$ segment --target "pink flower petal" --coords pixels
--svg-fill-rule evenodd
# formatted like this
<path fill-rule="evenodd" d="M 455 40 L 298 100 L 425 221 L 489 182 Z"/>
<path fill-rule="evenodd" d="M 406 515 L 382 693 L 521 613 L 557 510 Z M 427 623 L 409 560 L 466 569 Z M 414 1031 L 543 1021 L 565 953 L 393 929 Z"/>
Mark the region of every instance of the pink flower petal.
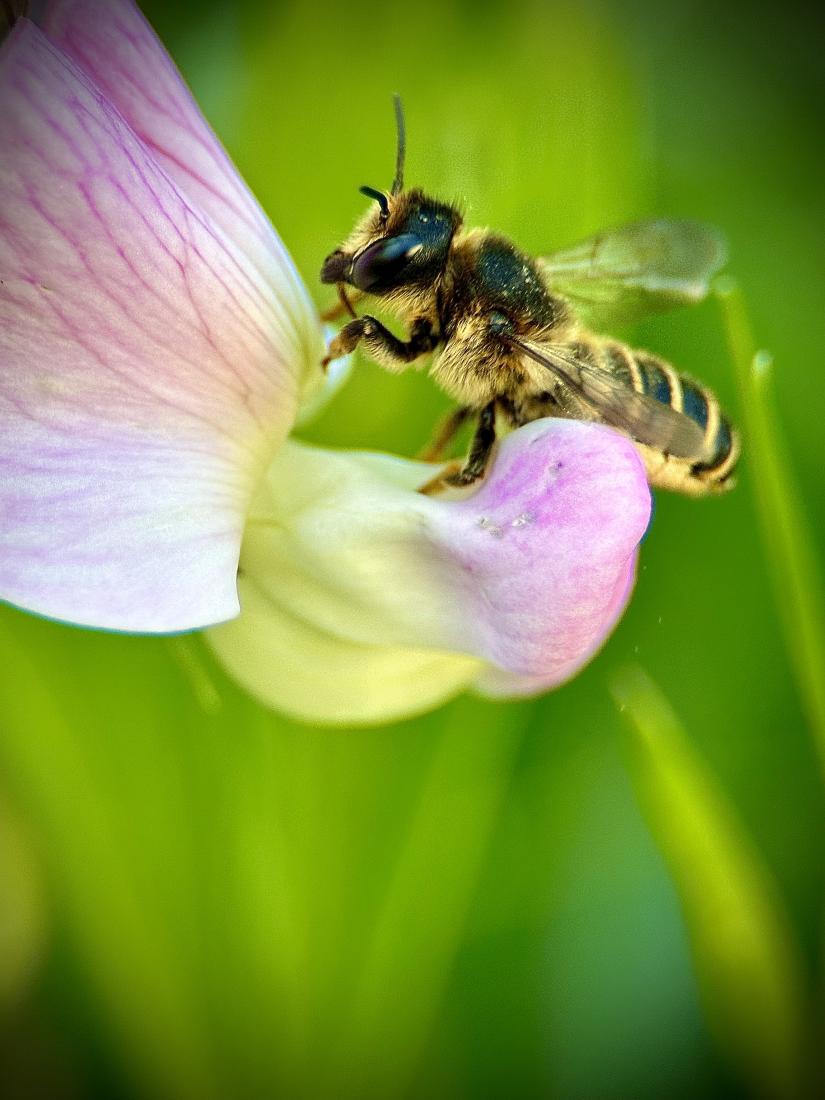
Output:
<path fill-rule="evenodd" d="M 454 504 L 455 515 L 441 517 L 438 528 L 444 544 L 473 584 L 466 589 L 463 628 L 472 639 L 472 651 L 485 655 L 492 667 L 476 685 L 485 693 L 497 695 L 529 694 L 552 687 L 572 677 L 600 649 L 625 607 L 635 580 L 636 550 L 650 520 L 650 494 L 642 462 L 632 442 L 609 429 L 573 421 L 542 420 L 524 427 L 504 442 L 494 474 L 473 497 Z"/>
<path fill-rule="evenodd" d="M 489 695 L 531 694 L 558 684 L 574 675 L 603 644 L 623 610 L 634 580 L 637 547 L 650 517 L 650 495 L 642 462 L 632 442 L 606 427 L 572 421 L 541 420 L 522 428 L 503 440 L 490 475 L 476 492 L 459 500 L 425 498 L 411 490 L 427 478 L 432 469 L 386 456 L 330 452 L 289 443 L 278 453 L 254 501 L 242 552 L 241 615 L 208 635 L 216 654 L 243 685 L 266 703 L 313 721 L 356 723 L 383 721 L 416 712 L 472 685 Z M 294 670 L 296 652 L 318 653 L 323 671 L 309 680 Z"/>
<path fill-rule="evenodd" d="M 28 21 L 21 20 L 0 50 L 0 459 L 0 597 L 43 614 L 88 625 L 137 631 L 172 631 L 219 621 L 236 614 L 235 568 L 248 500 L 257 478 L 294 419 L 302 348 L 310 341 L 281 306 L 297 292 L 287 273 L 272 286 L 177 188 L 118 114 L 81 72 Z"/>
<path fill-rule="evenodd" d="M 282 306 L 292 317 L 297 331 L 311 331 L 317 314 L 282 243 L 204 117 L 165 48 L 132 0 L 48 0 L 40 23 L 49 37 L 86 73 L 126 121 L 177 187 L 230 238 L 269 281 L 289 284 L 292 293 L 283 296 Z M 315 343 L 306 349 L 305 364 L 308 373 L 319 369 Z"/>

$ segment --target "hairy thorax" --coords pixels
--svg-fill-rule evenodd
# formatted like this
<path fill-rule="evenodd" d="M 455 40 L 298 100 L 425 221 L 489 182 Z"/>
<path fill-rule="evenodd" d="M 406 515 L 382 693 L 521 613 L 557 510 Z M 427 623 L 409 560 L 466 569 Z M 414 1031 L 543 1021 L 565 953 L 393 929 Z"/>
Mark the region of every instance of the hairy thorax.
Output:
<path fill-rule="evenodd" d="M 501 325 L 525 339 L 551 341 L 565 339 L 571 330 L 571 320 L 565 303 L 549 293 L 534 262 L 509 241 L 483 230 L 473 230 L 456 235 L 438 296 L 443 341 L 430 370 L 437 383 L 458 403 L 477 409 L 495 398 L 523 399 L 526 394 L 543 392 L 547 381 L 543 371 L 494 332 Z"/>

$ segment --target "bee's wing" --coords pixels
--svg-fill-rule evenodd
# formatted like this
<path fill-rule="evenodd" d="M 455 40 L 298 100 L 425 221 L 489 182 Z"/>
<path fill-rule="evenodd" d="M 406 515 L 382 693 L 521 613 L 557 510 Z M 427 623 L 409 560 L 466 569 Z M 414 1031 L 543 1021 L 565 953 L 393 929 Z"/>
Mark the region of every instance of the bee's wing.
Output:
<path fill-rule="evenodd" d="M 712 227 L 689 220 L 653 219 L 638 222 L 607 231 L 538 260 L 540 270 L 550 290 L 568 298 L 583 321 L 591 327 L 605 331 L 617 325 L 627 324 L 648 314 L 699 301 L 707 295 L 712 276 L 725 264 L 727 252 L 724 237 Z"/>
<path fill-rule="evenodd" d="M 604 369 L 575 356 L 569 347 L 534 343 L 507 336 L 508 340 L 545 368 L 597 414 L 601 421 L 626 432 L 637 441 L 677 457 L 696 459 L 702 455 L 704 448 L 704 433 L 692 419 L 651 397 L 639 392 Z"/>

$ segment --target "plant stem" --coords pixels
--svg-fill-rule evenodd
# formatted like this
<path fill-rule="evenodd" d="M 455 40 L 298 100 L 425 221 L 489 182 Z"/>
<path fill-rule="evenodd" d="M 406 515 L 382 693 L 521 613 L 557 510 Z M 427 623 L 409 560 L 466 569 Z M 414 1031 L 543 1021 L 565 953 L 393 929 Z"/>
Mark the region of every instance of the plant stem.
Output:
<path fill-rule="evenodd" d="M 771 355 L 756 349 L 741 290 L 732 278 L 725 276 L 716 281 L 714 289 L 722 307 L 726 331 L 740 390 L 748 459 L 753 473 L 752 482 L 764 545 L 786 644 L 825 778 L 825 591 L 814 546 L 786 450 L 779 431 L 771 389 L 773 374 Z"/>

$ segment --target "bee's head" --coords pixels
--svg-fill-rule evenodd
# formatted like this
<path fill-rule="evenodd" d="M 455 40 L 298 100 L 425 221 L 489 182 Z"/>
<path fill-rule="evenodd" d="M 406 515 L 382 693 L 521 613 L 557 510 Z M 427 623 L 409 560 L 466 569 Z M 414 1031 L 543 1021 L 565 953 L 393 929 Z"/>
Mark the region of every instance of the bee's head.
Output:
<path fill-rule="evenodd" d="M 347 284 L 377 296 L 403 285 L 431 282 L 444 269 L 452 238 L 461 221 L 461 216 L 456 208 L 427 196 L 418 189 L 403 190 L 403 177 L 405 146 L 405 131 L 400 99 L 395 97 L 398 140 L 395 180 L 389 193 L 365 186 L 359 190 L 378 205 L 370 209 L 347 240 L 325 259 L 321 272 L 321 282 L 329 284 Z"/>

